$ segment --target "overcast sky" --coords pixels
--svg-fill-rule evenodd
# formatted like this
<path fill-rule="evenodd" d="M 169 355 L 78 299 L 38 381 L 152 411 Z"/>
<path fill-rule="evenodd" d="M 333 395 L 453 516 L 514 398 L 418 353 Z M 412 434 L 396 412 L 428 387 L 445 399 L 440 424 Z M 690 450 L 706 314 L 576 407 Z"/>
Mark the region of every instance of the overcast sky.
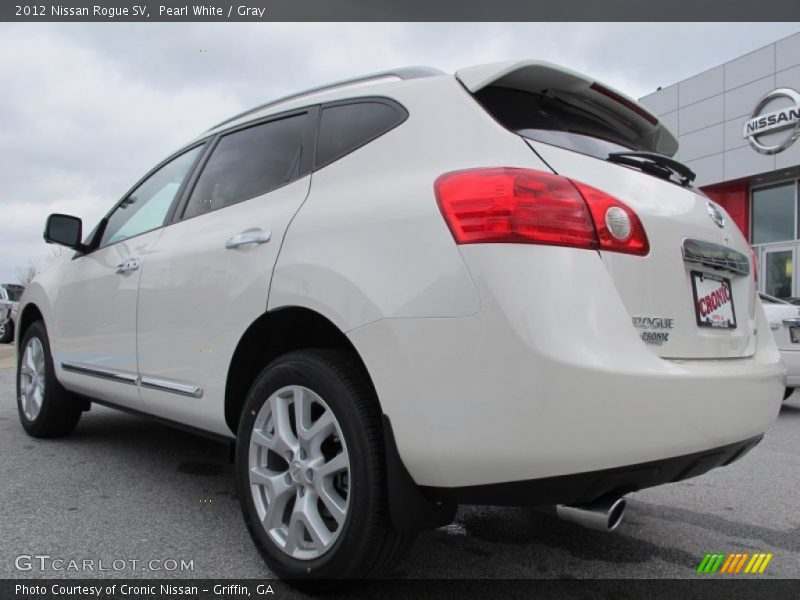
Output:
<path fill-rule="evenodd" d="M 663 24 L 232 24 L 5 24 L 0 24 L 0 118 L 0 282 L 16 280 L 15 269 L 49 252 L 41 237 L 46 214 L 59 211 L 82 217 L 87 231 L 134 182 L 158 161 L 219 120 L 266 100 L 329 81 L 398 66 L 429 65 L 451 72 L 460 67 L 507 59 L 533 58 L 551 61 L 592 75 L 636 98 L 799 31 L 799 23 L 779 24 Z"/>

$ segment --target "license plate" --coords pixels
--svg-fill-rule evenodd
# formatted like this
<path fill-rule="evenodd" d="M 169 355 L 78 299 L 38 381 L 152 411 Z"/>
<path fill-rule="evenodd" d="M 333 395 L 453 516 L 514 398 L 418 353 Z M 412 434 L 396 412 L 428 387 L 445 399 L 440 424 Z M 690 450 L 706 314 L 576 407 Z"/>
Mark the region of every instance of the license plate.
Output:
<path fill-rule="evenodd" d="M 790 326 L 790 334 L 791 342 L 794 343 L 800 343 L 800 326 Z"/>
<path fill-rule="evenodd" d="M 730 280 L 714 274 L 692 271 L 691 276 L 697 325 L 703 327 L 727 329 L 736 329 L 735 311 Z"/>

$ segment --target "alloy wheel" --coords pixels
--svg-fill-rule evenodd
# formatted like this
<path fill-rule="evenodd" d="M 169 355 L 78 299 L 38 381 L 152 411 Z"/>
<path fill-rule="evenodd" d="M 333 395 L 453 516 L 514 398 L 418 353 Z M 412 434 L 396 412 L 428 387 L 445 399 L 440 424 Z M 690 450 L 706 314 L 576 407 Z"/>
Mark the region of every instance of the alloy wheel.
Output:
<path fill-rule="evenodd" d="M 300 386 L 287 386 L 274 392 L 262 406 L 256 418 L 250 439 L 248 464 L 250 488 L 258 516 L 267 534 L 282 551 L 293 558 L 307 560 L 318 558 L 331 549 L 343 530 L 348 512 L 349 499 L 350 465 L 347 449 L 340 426 L 333 412 L 320 396 L 308 388 Z"/>
<path fill-rule="evenodd" d="M 21 361 L 20 372 L 19 390 L 23 414 L 30 421 L 34 421 L 38 416 L 42 407 L 45 391 L 45 357 L 43 345 L 37 337 L 31 337 L 25 347 Z"/>

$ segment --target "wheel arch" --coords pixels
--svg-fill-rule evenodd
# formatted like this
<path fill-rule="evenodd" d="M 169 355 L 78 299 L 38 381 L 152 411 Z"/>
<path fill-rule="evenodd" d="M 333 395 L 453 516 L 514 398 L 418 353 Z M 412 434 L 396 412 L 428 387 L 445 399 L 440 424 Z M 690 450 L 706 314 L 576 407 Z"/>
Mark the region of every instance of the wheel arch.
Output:
<path fill-rule="evenodd" d="M 357 349 L 341 329 L 325 316 L 308 308 L 292 306 L 269 311 L 252 323 L 241 338 L 233 355 L 226 380 L 224 410 L 226 423 L 233 433 L 237 433 L 243 405 L 251 385 L 263 368 L 280 356 L 289 352 L 306 348 L 339 348 L 351 353 L 372 389 L 382 415 L 384 443 L 384 458 L 386 467 L 390 517 L 398 531 L 413 533 L 452 523 L 456 509 L 456 504 L 429 499 L 409 474 L 399 454 L 389 418 L 383 413 L 374 383 L 364 362 Z"/>
<path fill-rule="evenodd" d="M 226 380 L 224 406 L 225 422 L 235 435 L 246 396 L 253 382 L 263 368 L 280 356 L 289 352 L 306 348 L 338 348 L 348 351 L 354 356 L 373 390 L 374 384 L 365 364 L 356 348 L 342 330 L 329 319 L 318 312 L 301 306 L 289 306 L 272 310 L 263 314 L 250 325 L 241 338 L 233 354 Z"/>
<path fill-rule="evenodd" d="M 18 322 L 14 323 L 15 329 L 15 338 L 18 347 L 31 325 L 40 320 L 44 322 L 44 317 L 43 313 L 35 303 L 31 302 L 26 304 L 20 311 L 18 317 Z"/>

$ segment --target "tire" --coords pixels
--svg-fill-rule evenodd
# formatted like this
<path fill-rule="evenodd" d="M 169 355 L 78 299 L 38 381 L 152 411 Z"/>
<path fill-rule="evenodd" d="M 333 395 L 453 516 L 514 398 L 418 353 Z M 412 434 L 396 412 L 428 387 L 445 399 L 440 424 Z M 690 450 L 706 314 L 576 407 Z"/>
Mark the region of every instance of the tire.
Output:
<path fill-rule="evenodd" d="M 238 495 L 248 530 L 265 562 L 276 575 L 307 591 L 330 589 L 332 579 L 344 580 L 377 577 L 395 564 L 412 544 L 414 537 L 398 533 L 390 523 L 380 410 L 375 394 L 356 360 L 349 353 L 329 350 L 311 350 L 290 353 L 274 361 L 258 375 L 247 397 L 238 429 L 236 456 L 236 470 Z M 303 432 L 326 431 L 317 437 L 297 434 L 297 406 L 309 418 L 300 417 L 306 425 Z M 330 466 L 347 464 L 347 469 L 337 471 Z M 271 486 L 262 485 L 264 474 L 270 478 Z M 317 535 L 313 535 L 309 523 L 316 523 Z M 270 520 L 269 532 L 261 519 Z M 252 471 L 263 474 L 259 479 Z"/>
<path fill-rule="evenodd" d="M 55 376 L 50 346 L 44 324 L 37 320 L 27 331 L 22 342 L 19 346 L 20 352 L 17 368 L 17 404 L 20 421 L 26 432 L 33 437 L 40 438 L 60 437 L 71 433 L 77 424 L 82 412 L 82 404 L 58 382 Z"/>
<path fill-rule="evenodd" d="M 14 338 L 14 325 L 13 321 L 9 317 L 5 323 L 0 324 L 0 343 L 11 343 Z"/>

